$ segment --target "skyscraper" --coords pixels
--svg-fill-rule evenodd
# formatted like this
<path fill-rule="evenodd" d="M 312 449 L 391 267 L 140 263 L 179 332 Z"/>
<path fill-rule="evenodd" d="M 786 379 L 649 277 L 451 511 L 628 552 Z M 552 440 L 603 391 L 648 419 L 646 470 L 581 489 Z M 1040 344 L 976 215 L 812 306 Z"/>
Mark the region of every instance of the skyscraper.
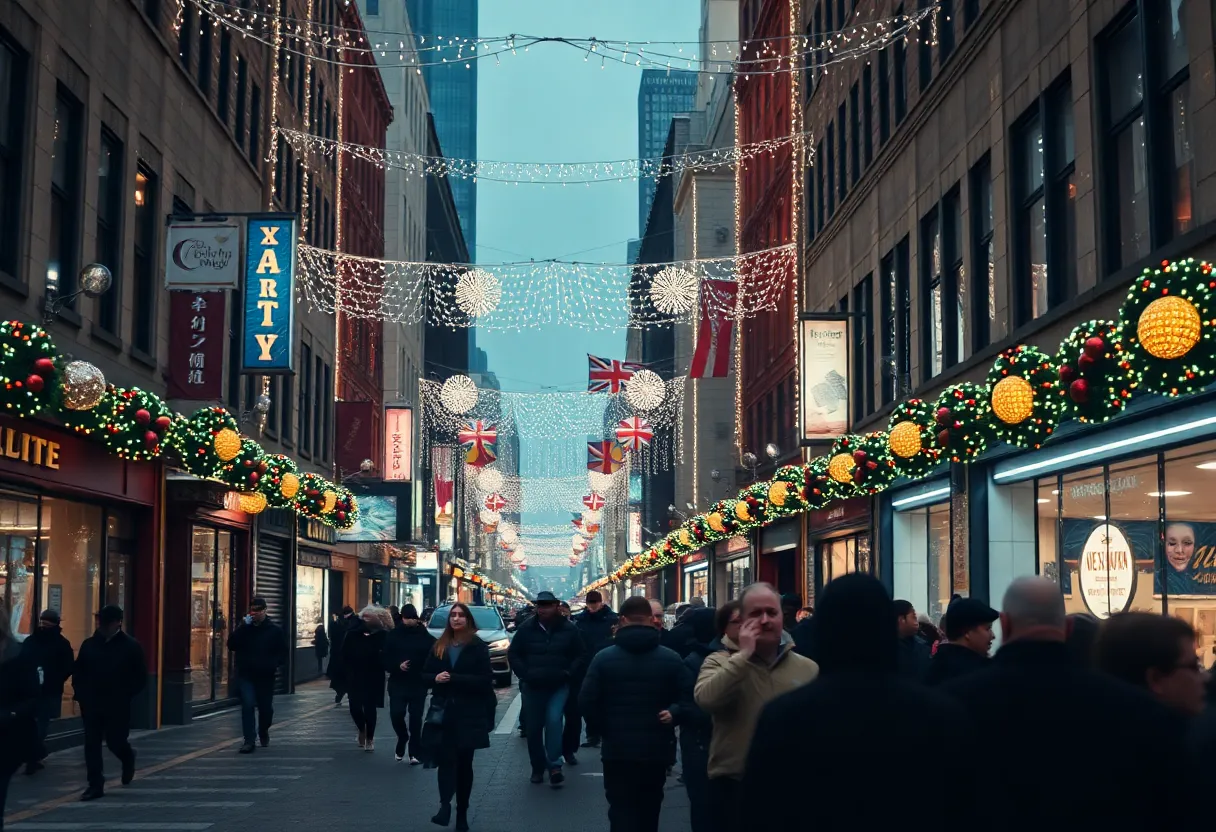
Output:
<path fill-rule="evenodd" d="M 477 61 L 470 61 L 467 69 L 463 60 L 437 64 L 444 55 L 428 50 L 440 36 L 446 41 L 452 38 L 476 39 L 478 31 L 478 0 L 406 0 L 406 6 L 413 31 L 419 40 L 421 62 L 436 64 L 422 67 L 442 153 L 448 158 L 477 159 Z M 470 259 L 476 258 L 476 185 L 471 179 L 452 178 L 450 185 Z"/>
<path fill-rule="evenodd" d="M 656 159 L 662 156 L 672 116 L 693 110 L 699 74 L 695 71 L 648 69 L 643 71 L 638 94 L 638 114 L 639 160 Z M 653 177 L 644 176 L 639 179 L 639 237 L 645 232 L 647 217 L 656 187 Z"/>

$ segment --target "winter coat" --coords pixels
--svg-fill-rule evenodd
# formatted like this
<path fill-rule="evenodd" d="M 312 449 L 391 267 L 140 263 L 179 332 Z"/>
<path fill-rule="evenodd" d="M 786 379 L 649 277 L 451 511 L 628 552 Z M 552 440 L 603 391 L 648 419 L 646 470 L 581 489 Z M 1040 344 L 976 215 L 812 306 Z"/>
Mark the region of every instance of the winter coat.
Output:
<path fill-rule="evenodd" d="M 812 615 L 795 624 L 794 628 L 789 632 L 794 644 L 794 649 L 796 653 L 809 659 L 817 661 L 815 636 L 816 628 L 814 616 Z"/>
<path fill-rule="evenodd" d="M 580 665 L 584 658 L 584 646 L 582 638 L 576 626 L 562 617 L 558 616 L 550 621 L 548 628 L 542 627 L 538 617 L 533 617 L 517 630 L 508 651 L 508 659 L 512 669 L 521 681 L 533 690 L 553 690 L 570 683 L 581 670 Z"/>
<path fill-rule="evenodd" d="M 618 623 L 618 615 L 604 605 L 597 612 L 591 613 L 585 610 L 575 615 L 571 619 L 582 636 L 587 654 L 588 661 L 601 650 L 611 645 L 613 640 L 613 629 Z"/>
<path fill-rule="evenodd" d="M 739 805 L 763 807 L 764 827 L 773 830 L 813 828 L 817 832 L 894 829 L 921 831 L 989 828 L 971 802 L 982 791 L 969 783 L 970 775 L 987 771 L 981 760 L 1001 758 L 998 744 L 985 749 L 985 755 L 969 756 L 969 725 L 962 708 L 949 697 L 897 674 L 897 634 L 888 593 L 875 578 L 855 573 L 832 581 L 817 600 L 816 646 L 820 656 L 819 675 L 813 682 L 770 701 L 761 714 L 748 755 Z M 924 785 L 912 766 L 874 766 L 874 760 L 913 759 L 918 753 L 929 753 L 946 774 L 950 785 L 947 799 Z"/>
<path fill-rule="evenodd" d="M 313 644 L 315 653 L 318 658 L 323 658 L 327 656 L 329 651 L 329 641 L 323 624 L 317 624 L 314 631 Z"/>
<path fill-rule="evenodd" d="M 360 619 L 352 614 L 352 615 L 339 618 L 333 625 L 330 632 L 330 657 L 325 674 L 331 679 L 330 687 L 336 689 L 345 687 L 346 677 L 343 659 L 343 646 L 347 634 L 356 622 L 362 623 Z"/>
<path fill-rule="evenodd" d="M 385 665 L 383 651 L 388 634 L 385 630 L 371 630 L 361 619 L 357 619 L 358 623 L 349 630 L 343 644 L 343 660 L 349 697 L 351 702 L 377 708 L 384 707 L 385 679 Z"/>
<path fill-rule="evenodd" d="M 794 652 L 789 634 L 783 631 L 777 659 L 771 665 L 755 655 L 748 659 L 742 656 L 737 645 L 728 638 L 722 638 L 723 650 L 706 656 L 695 684 L 694 695 L 696 704 L 712 716 L 713 728 L 708 774 L 712 778 L 723 777 L 742 778 L 747 753 L 757 721 L 765 704 L 782 694 L 811 682 L 818 675 L 818 664 Z"/>
<path fill-rule="evenodd" d="M 489 736 L 493 728 L 497 701 L 493 686 L 493 674 L 488 646 L 478 637 L 474 637 L 460 652 L 454 667 L 447 651 L 443 657 L 436 656 L 433 649 L 428 653 L 422 673 L 422 682 L 432 689 L 432 708 L 436 702 L 442 703 L 444 714 L 441 732 L 443 746 L 455 750 L 472 750 L 490 747 Z M 447 683 L 435 683 L 435 676 L 444 671 L 450 672 L 451 678 Z"/>
<path fill-rule="evenodd" d="M 678 722 L 680 728 L 681 749 L 693 745 L 703 754 L 707 755 L 711 742 L 713 725 L 711 715 L 697 705 L 693 697 L 693 688 L 707 656 L 724 649 L 720 641 L 716 640 L 708 645 L 695 642 L 691 643 L 688 655 L 682 660 L 690 675 L 688 694 L 679 705 Z"/>
<path fill-rule="evenodd" d="M 282 628 L 268 616 L 259 624 L 246 624 L 243 620 L 229 636 L 227 642 L 228 649 L 235 654 L 236 674 L 241 678 L 250 681 L 261 681 L 273 679 L 279 667 L 287 663 L 287 640 Z"/>
<path fill-rule="evenodd" d="M 147 682 L 147 669 L 143 649 L 134 638 L 121 630 L 108 640 L 99 632 L 84 641 L 79 649 L 73 669 L 74 699 L 79 702 L 84 710 L 124 714 L 129 712 L 133 700 L 144 688 Z"/>
<path fill-rule="evenodd" d="M 66 681 L 72 676 L 74 660 L 73 648 L 59 626 L 38 628 L 22 643 L 22 653 L 37 667 L 42 668 L 43 676 L 41 690 L 44 697 L 54 699 L 62 698 Z"/>
<path fill-rule="evenodd" d="M 916 635 L 907 638 L 899 638 L 897 645 L 897 664 L 900 674 L 907 678 L 924 682 L 933 659 L 929 643 Z"/>
<path fill-rule="evenodd" d="M 680 705 L 690 693 L 691 674 L 676 653 L 660 645 L 660 633 L 650 626 L 628 625 L 618 630 L 613 645 L 599 652 L 592 661 L 584 678 L 578 700 L 580 712 L 597 726 L 601 736 L 601 756 L 603 760 L 666 764 L 672 753 L 675 718 L 680 712 Z M 664 710 L 672 711 L 673 723 L 665 725 L 659 721 L 659 713 Z"/>
<path fill-rule="evenodd" d="M 943 643 L 934 651 L 923 681 L 930 686 L 937 686 L 987 668 L 991 660 L 986 656 L 981 655 L 970 649 L 957 644 Z"/>
<path fill-rule="evenodd" d="M 985 751 L 998 755 L 1000 776 L 984 776 L 982 790 L 986 804 L 1003 807 L 999 813 L 986 813 L 985 829 L 997 832 L 1049 826 L 1060 829 L 1129 829 L 1184 830 L 1204 828 L 1192 814 L 1203 802 L 1192 797 L 1204 793 L 1187 740 L 1187 721 L 1142 691 L 1099 672 L 1078 665 L 1064 642 L 1011 641 L 1000 648 L 989 667 L 943 686 L 941 691 L 958 699 L 971 716 L 977 736 L 983 737 Z M 1163 761 L 1154 765 L 1137 766 L 1134 788 L 1110 784 L 1109 788 L 1043 789 L 1042 772 L 1044 749 L 1060 748 L 1060 720 L 1043 718 L 1044 712 L 1065 713 L 1071 708 L 1075 715 L 1068 727 L 1069 747 L 1086 749 L 1086 758 L 1118 766 L 1116 761 Z"/>
<path fill-rule="evenodd" d="M 404 695 L 425 690 L 422 674 L 428 656 L 435 642 L 434 638 L 421 623 L 399 627 L 388 633 L 384 643 L 383 654 L 385 668 L 389 673 L 388 690 L 391 695 Z M 409 670 L 403 672 L 399 666 L 406 661 L 410 661 Z"/>
<path fill-rule="evenodd" d="M 23 649 L 21 644 L 10 639 L 0 653 L 0 776 L 6 777 L 18 763 L 27 761 L 39 746 L 35 719 L 38 700 L 41 694 L 36 666 Z M 0 813 L 5 808 L 0 804 Z"/>

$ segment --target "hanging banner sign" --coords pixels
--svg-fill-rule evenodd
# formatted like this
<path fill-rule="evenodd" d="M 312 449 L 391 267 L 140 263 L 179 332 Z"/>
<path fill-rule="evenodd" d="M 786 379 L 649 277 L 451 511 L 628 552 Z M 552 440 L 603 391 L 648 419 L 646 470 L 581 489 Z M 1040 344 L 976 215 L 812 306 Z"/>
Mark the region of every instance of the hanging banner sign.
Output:
<path fill-rule="evenodd" d="M 168 398 L 191 401 L 219 401 L 223 396 L 225 365 L 224 352 L 228 336 L 226 316 L 227 292 L 191 292 L 177 291 L 170 294 L 169 358 L 166 374 Z"/>
<path fill-rule="evenodd" d="M 848 375 L 848 343 L 849 323 L 847 319 L 803 319 L 799 321 L 801 429 L 803 442 L 834 439 L 847 432 L 849 400 Z"/>
<path fill-rule="evenodd" d="M 346 476 L 361 471 L 361 466 L 364 460 L 373 460 L 373 436 L 375 403 L 363 401 L 343 401 L 335 403 L 335 419 L 337 428 L 335 458 L 340 476 Z"/>
<path fill-rule="evenodd" d="M 413 432 L 412 409 L 408 407 L 389 406 L 385 408 L 384 463 L 383 477 L 385 481 L 412 481 L 412 454 Z"/>
<path fill-rule="evenodd" d="M 261 374 L 290 374 L 294 372 L 293 338 L 294 306 L 294 277 L 296 254 L 296 219 L 282 214 L 248 217 L 243 317 L 242 372 Z"/>
<path fill-rule="evenodd" d="M 177 220 L 168 222 L 166 236 L 165 284 L 169 290 L 226 290 L 238 288 L 241 264 L 240 255 L 241 236 L 237 221 L 218 221 L 198 222 Z"/>

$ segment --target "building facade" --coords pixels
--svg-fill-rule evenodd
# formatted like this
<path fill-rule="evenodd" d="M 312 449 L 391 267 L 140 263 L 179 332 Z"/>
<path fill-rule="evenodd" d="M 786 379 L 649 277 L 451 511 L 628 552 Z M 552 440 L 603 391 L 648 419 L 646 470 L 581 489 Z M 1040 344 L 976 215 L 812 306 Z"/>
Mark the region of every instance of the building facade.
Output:
<path fill-rule="evenodd" d="M 642 73 L 638 95 L 638 160 L 655 160 L 662 157 L 672 116 L 693 110 L 697 90 L 698 72 L 686 70 L 645 69 Z M 645 232 L 651 203 L 654 197 L 656 183 L 654 177 L 644 176 L 639 179 L 639 232 Z"/>

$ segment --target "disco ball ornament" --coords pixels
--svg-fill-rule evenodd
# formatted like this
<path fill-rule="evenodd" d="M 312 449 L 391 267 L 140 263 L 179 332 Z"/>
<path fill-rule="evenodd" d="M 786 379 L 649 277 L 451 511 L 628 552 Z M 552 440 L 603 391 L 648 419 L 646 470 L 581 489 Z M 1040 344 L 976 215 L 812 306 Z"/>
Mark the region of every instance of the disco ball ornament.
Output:
<path fill-rule="evenodd" d="M 65 405 L 68 409 L 80 411 L 91 410 L 100 402 L 106 390 L 106 380 L 101 370 L 88 362 L 77 360 L 69 362 L 65 367 L 63 374 L 63 392 Z"/>
<path fill-rule="evenodd" d="M 82 291 L 88 297 L 96 298 L 109 290 L 112 284 L 112 275 L 110 269 L 101 263 L 92 263 L 83 267 L 79 275 L 79 284 Z"/>
<path fill-rule="evenodd" d="M 624 396 L 629 405 L 640 411 L 651 411 L 663 403 L 666 393 L 665 383 L 659 375 L 650 370 L 643 369 L 635 372 L 624 384 Z"/>
<path fill-rule="evenodd" d="M 281 479 L 280 490 L 283 497 L 289 500 L 293 499 L 299 491 L 300 485 L 300 479 L 295 473 L 284 473 Z"/>
<path fill-rule="evenodd" d="M 692 273 L 676 266 L 667 266 L 654 276 L 650 290 L 650 298 L 657 311 L 667 315 L 682 315 L 692 310 L 697 300 L 699 288 L 699 279 Z"/>
<path fill-rule="evenodd" d="M 476 386 L 472 379 L 465 375 L 456 375 L 447 379 L 441 387 L 439 396 L 442 404 L 450 412 L 456 415 L 466 414 L 476 406 L 479 394 Z"/>
<path fill-rule="evenodd" d="M 1155 358 L 1166 360 L 1181 358 L 1193 349 L 1201 337 L 1201 317 L 1194 304 L 1180 296 L 1165 296 L 1152 301 L 1141 314 L 1137 322 L 1137 336 L 1147 352 Z"/>
<path fill-rule="evenodd" d="M 500 491 L 504 484 L 504 478 L 502 472 L 494 468 L 484 468 L 477 476 L 477 487 L 484 492 L 492 493 L 496 493 Z"/>
<path fill-rule="evenodd" d="M 458 279 L 455 289 L 455 300 L 458 307 L 466 314 L 472 317 L 488 315 L 498 307 L 502 294 L 501 284 L 495 276 L 484 270 L 475 268 L 465 273 Z"/>
<path fill-rule="evenodd" d="M 267 501 L 265 495 L 260 492 L 248 492 L 238 494 L 238 501 L 241 511 L 247 514 L 257 514 L 263 511 L 267 506 Z"/>
<path fill-rule="evenodd" d="M 1030 418 L 1034 410 L 1034 389 L 1026 379 L 1019 376 L 1007 376 L 996 383 L 992 388 L 991 401 L 993 412 L 1003 423 L 1017 425 Z"/>
<path fill-rule="evenodd" d="M 258 397 L 254 405 L 254 411 L 260 414 L 265 414 L 269 412 L 272 403 L 269 395 L 265 393 L 261 393 Z"/>

